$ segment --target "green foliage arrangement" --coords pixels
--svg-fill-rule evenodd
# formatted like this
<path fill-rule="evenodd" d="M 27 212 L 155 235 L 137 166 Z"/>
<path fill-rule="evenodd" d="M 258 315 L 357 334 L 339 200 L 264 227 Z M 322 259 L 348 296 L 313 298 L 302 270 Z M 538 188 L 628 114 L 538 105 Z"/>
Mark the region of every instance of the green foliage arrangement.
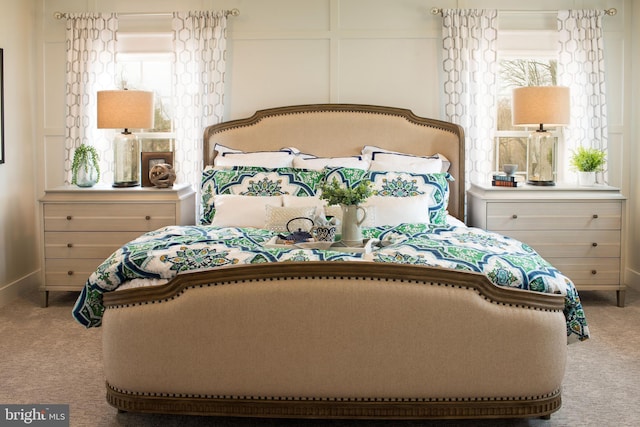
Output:
<path fill-rule="evenodd" d="M 606 160 L 606 153 L 602 150 L 594 148 L 580 146 L 575 150 L 573 152 L 570 162 L 572 169 L 584 172 L 593 172 L 602 170 Z"/>
<path fill-rule="evenodd" d="M 72 165 L 72 184 L 77 184 L 77 179 L 78 171 L 82 165 L 84 166 L 86 172 L 89 165 L 93 165 L 97 173 L 96 181 L 99 181 L 100 175 L 99 160 L 99 156 L 94 146 L 83 144 L 75 149 Z"/>
<path fill-rule="evenodd" d="M 324 183 L 321 187 L 321 193 L 320 198 L 327 201 L 329 205 L 337 205 L 341 204 L 346 205 L 357 205 L 365 201 L 372 193 L 370 180 L 361 180 L 358 185 L 352 188 L 340 184 L 338 180 L 334 178 L 331 183 Z"/>

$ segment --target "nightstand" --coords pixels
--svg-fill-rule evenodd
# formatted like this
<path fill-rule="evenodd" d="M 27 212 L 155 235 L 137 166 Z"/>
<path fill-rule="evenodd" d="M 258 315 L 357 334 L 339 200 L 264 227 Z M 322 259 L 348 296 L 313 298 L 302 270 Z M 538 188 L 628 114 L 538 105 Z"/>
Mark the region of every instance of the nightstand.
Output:
<path fill-rule="evenodd" d="M 48 291 L 80 291 L 93 271 L 109 256 L 122 245 L 146 232 L 170 225 L 189 225 L 195 223 L 195 191 L 188 185 L 176 185 L 172 188 L 164 189 L 149 187 L 116 188 L 100 185 L 89 188 L 70 186 L 60 187 L 47 190 L 44 197 L 40 200 L 42 224 L 42 274 L 43 307 L 48 306 Z"/>
<path fill-rule="evenodd" d="M 617 188 L 606 186 L 583 187 L 564 185 L 545 187 L 526 185 L 515 188 L 498 187 L 472 184 L 467 195 L 469 225 L 494 231 L 517 239 L 528 244 L 555 267 L 572 280 L 578 290 L 616 290 L 618 307 L 624 306 L 625 288 L 623 281 L 623 265 L 625 199 Z"/>

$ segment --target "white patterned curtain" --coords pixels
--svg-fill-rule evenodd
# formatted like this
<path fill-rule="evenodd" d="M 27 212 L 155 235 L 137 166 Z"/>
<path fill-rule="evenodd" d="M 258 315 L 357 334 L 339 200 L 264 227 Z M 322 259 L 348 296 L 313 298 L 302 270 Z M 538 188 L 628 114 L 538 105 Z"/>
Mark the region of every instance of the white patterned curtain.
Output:
<path fill-rule="evenodd" d="M 497 80 L 498 62 L 497 58 L 498 14 L 496 10 L 458 9 L 443 9 L 443 58 L 444 80 L 444 105 L 446 119 L 463 126 L 466 137 L 466 182 L 468 187 L 470 182 L 482 182 L 488 179 L 492 170 L 492 144 L 494 131 L 497 127 Z"/>
<path fill-rule="evenodd" d="M 177 181 L 191 184 L 198 190 L 203 166 L 202 145 L 203 130 L 206 126 L 221 122 L 223 117 L 223 102 L 226 53 L 226 37 L 227 11 L 205 12 L 173 12 L 172 27 L 174 34 L 175 57 L 174 87 L 175 91 L 174 116 L 174 124 L 176 137 L 175 162 Z"/>
<path fill-rule="evenodd" d="M 114 172 L 110 169 L 112 153 L 111 145 L 103 133 L 97 130 L 97 91 L 107 89 L 113 89 L 116 72 L 116 34 L 118 27 L 118 14 L 81 13 L 67 15 L 66 24 L 66 110 L 64 167 L 65 175 L 65 184 L 71 184 L 71 166 L 75 148 L 83 144 L 93 145 L 97 148 L 100 158 L 101 181 L 112 181 Z"/>
<path fill-rule="evenodd" d="M 604 10 L 563 10 L 558 12 L 559 49 L 558 70 L 558 79 L 559 85 L 570 87 L 570 125 L 564 129 L 567 153 L 581 145 L 606 150 L 608 137 L 605 81 L 604 47 L 602 19 L 605 14 Z M 568 170 L 568 159 L 563 167 Z"/>

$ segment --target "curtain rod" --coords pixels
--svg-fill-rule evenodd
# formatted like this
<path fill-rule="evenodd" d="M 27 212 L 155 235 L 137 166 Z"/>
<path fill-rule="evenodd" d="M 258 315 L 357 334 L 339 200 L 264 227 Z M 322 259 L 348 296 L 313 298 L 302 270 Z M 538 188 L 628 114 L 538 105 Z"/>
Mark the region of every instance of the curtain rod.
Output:
<path fill-rule="evenodd" d="M 502 10 L 502 12 L 506 12 L 515 13 L 519 12 L 532 13 L 536 12 L 541 13 L 553 13 L 558 11 L 556 10 Z M 613 16 L 617 14 L 617 9 L 615 8 L 604 9 L 604 13 L 609 16 Z M 431 9 L 431 14 L 436 15 L 441 15 L 443 10 L 442 8 L 437 8 L 435 7 Z"/>
<path fill-rule="evenodd" d="M 125 16 L 170 16 L 172 13 L 122 13 L 118 15 Z M 240 16 L 240 11 L 236 8 L 224 11 L 227 16 L 231 15 L 232 16 Z M 54 18 L 59 20 L 68 17 L 69 13 L 57 12 L 53 13 Z"/>

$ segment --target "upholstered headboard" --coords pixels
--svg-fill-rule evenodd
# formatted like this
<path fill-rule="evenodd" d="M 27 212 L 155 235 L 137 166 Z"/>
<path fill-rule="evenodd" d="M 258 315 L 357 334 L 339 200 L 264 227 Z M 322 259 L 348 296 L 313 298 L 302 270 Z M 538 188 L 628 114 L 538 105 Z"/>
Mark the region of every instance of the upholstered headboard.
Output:
<path fill-rule="evenodd" d="M 451 162 L 450 173 L 455 179 L 450 185 L 449 213 L 464 221 L 464 131 L 458 124 L 417 116 L 407 109 L 379 106 L 352 104 L 312 104 L 259 110 L 251 117 L 221 123 L 207 127 L 204 132 L 204 165 L 212 165 L 215 154 L 214 147 L 216 143 L 244 151 L 259 151 L 278 150 L 284 147 L 295 147 L 304 152 L 324 157 L 359 155 L 364 145 L 373 145 L 396 151 L 424 156 L 440 153 Z"/>

